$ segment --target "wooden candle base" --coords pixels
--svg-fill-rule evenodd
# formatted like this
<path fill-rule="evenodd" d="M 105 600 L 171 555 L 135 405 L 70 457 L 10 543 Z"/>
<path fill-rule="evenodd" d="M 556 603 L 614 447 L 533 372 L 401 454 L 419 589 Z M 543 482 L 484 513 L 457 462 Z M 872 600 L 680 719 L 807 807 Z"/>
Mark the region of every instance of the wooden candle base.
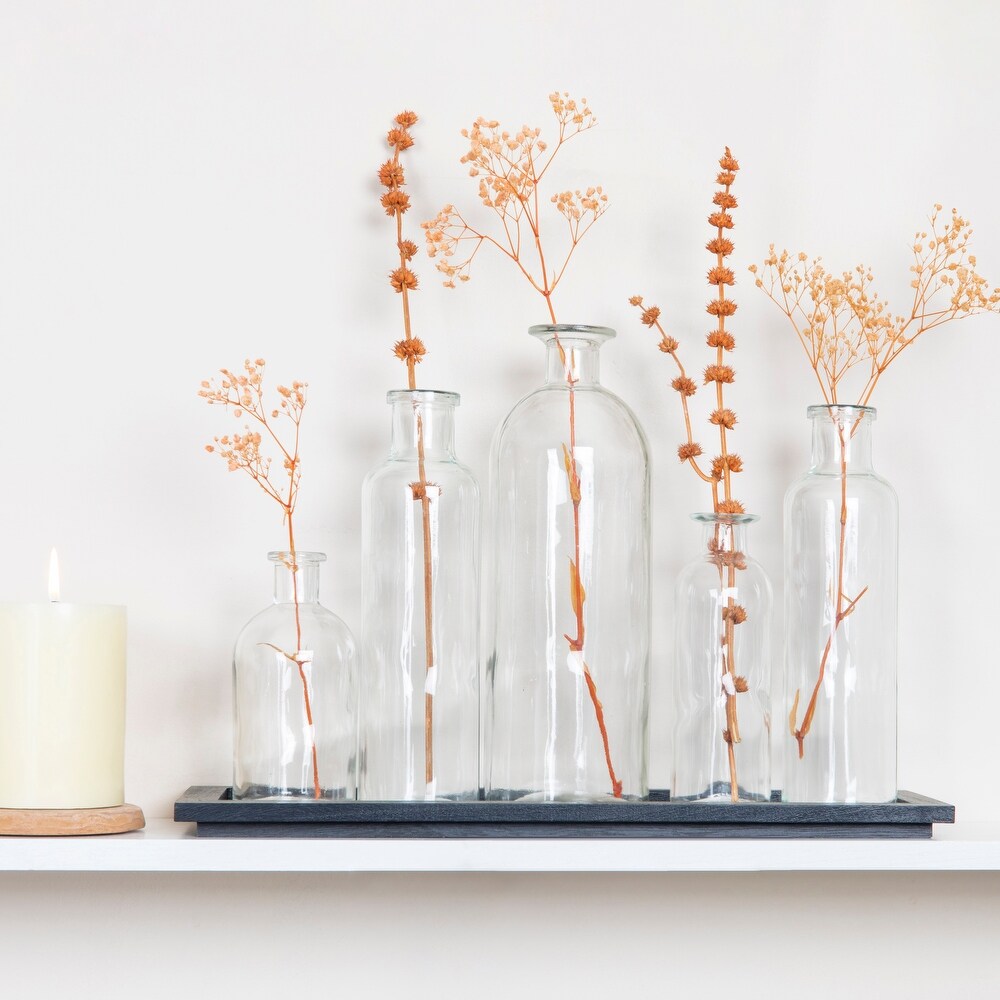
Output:
<path fill-rule="evenodd" d="M 115 807 L 80 809 L 14 809 L 0 808 L 0 836 L 77 836 L 115 834 L 139 830 L 145 826 L 144 815 L 139 807 L 128 804 Z"/>

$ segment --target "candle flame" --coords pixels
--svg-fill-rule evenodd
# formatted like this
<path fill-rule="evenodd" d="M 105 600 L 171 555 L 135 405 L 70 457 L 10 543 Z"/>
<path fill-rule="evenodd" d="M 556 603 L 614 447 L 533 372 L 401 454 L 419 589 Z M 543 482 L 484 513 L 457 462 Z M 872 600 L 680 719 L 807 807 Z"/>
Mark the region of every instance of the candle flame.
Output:
<path fill-rule="evenodd" d="M 58 558 L 56 549 L 52 548 L 50 552 L 49 567 L 49 598 L 51 602 L 58 602 L 60 598 L 60 583 Z"/>

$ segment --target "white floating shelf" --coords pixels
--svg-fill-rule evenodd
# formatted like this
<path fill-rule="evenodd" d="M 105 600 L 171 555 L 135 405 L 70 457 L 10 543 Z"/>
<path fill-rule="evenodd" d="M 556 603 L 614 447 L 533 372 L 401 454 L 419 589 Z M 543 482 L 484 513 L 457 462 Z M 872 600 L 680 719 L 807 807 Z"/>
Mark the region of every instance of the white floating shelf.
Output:
<path fill-rule="evenodd" d="M 939 827 L 933 840 L 722 840 L 704 839 L 618 840 L 458 840 L 335 840 L 198 839 L 192 826 L 154 818 L 143 832 L 102 837 L 54 838 L 0 838 L 0 871 L 217 872 L 659 872 L 820 871 L 1000 871 L 1000 823 L 968 823 Z"/>

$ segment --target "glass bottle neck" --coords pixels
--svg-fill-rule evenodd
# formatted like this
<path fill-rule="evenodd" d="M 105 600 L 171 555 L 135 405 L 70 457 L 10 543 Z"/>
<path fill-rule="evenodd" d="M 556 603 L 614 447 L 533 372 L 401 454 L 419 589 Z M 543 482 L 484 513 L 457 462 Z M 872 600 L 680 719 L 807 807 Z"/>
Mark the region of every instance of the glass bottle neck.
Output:
<path fill-rule="evenodd" d="M 873 472 L 872 455 L 872 423 L 876 416 L 874 408 L 853 406 L 816 406 L 809 408 L 808 414 L 812 421 L 812 451 L 810 471 L 815 473 L 840 475 L 844 470 L 849 474 Z"/>
<path fill-rule="evenodd" d="M 440 461 L 455 461 L 455 442 L 454 411 L 459 402 L 458 394 L 423 390 L 408 390 L 389 393 L 389 401 L 392 407 L 392 425 L 390 445 L 390 460 L 417 459 L 421 442 L 425 459 Z"/>
<path fill-rule="evenodd" d="M 748 528 L 750 523 L 756 520 L 757 516 L 746 516 L 746 520 L 742 521 L 723 516 L 715 517 L 708 515 L 702 515 L 697 518 L 702 521 L 704 549 L 710 553 L 740 553 L 745 556 L 748 551 Z"/>
<path fill-rule="evenodd" d="M 546 345 L 546 384 L 564 386 L 571 384 L 575 387 L 600 385 L 599 351 L 604 342 L 614 337 L 616 333 L 609 328 L 577 325 L 543 325 L 531 327 L 529 332 Z"/>
<path fill-rule="evenodd" d="M 320 564 L 326 557 L 321 553 L 308 553 L 296 552 L 294 572 L 290 552 L 269 553 L 269 558 L 274 564 L 274 604 L 290 604 L 296 602 L 303 604 L 319 602 Z"/>

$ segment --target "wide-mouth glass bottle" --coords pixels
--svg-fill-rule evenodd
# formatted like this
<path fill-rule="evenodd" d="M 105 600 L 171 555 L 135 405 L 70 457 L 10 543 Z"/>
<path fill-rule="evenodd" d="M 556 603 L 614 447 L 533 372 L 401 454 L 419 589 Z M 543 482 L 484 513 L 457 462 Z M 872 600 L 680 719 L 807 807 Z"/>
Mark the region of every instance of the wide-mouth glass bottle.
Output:
<path fill-rule="evenodd" d="M 352 799 L 356 798 L 357 710 L 354 639 L 343 621 L 319 603 L 320 565 L 327 558 L 323 553 L 275 551 L 267 554 L 274 567 L 274 603 L 250 620 L 238 637 L 234 653 L 234 798 Z"/>
<path fill-rule="evenodd" d="M 493 569 L 490 575 L 489 644 L 485 698 L 484 784 L 488 799 L 615 800 L 647 796 L 649 641 L 649 459 L 645 437 L 628 405 L 599 383 L 599 353 L 615 332 L 604 327 L 548 325 L 529 330 L 546 348 L 546 383 L 516 404 L 496 433 L 491 459 Z"/>
<path fill-rule="evenodd" d="M 872 462 L 872 426 L 877 412 L 871 407 L 820 404 L 807 409 L 812 425 L 812 456 L 809 469 L 786 493 L 784 510 L 785 612 L 785 681 L 781 712 L 785 758 L 783 797 L 790 801 L 853 802 L 886 802 L 896 798 L 896 702 L 898 501 L 892 486 L 875 472 Z"/>
<path fill-rule="evenodd" d="M 674 701 L 674 766 L 671 795 L 672 799 L 769 801 L 771 794 L 770 643 L 772 589 L 764 569 L 749 553 L 747 534 L 756 515 L 704 513 L 691 516 L 703 526 L 701 552 L 682 571 L 676 583 Z"/>
<path fill-rule="evenodd" d="M 388 459 L 367 476 L 363 487 L 362 522 L 364 630 L 363 649 L 365 674 L 359 797 L 365 799 L 421 800 L 478 798 L 480 789 L 479 762 L 479 489 L 473 474 L 455 455 L 455 410 L 460 400 L 456 393 L 426 390 L 405 390 L 388 393 L 393 419 Z"/>

